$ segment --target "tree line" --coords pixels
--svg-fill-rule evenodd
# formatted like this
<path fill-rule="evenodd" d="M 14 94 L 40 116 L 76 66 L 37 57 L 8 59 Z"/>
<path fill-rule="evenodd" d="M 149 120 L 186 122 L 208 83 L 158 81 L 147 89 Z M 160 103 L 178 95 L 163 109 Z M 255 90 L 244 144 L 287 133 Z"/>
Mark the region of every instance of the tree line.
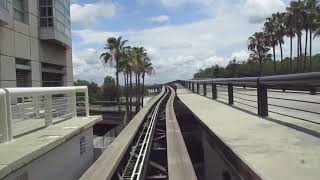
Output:
<path fill-rule="evenodd" d="M 95 82 L 91 82 L 84 80 L 78 80 L 74 82 L 74 86 L 88 86 L 89 102 L 102 101 L 115 101 L 118 93 L 122 94 L 123 90 L 119 92 L 115 83 L 115 79 L 114 78 L 110 76 L 106 76 L 102 85 L 103 86 L 100 86 L 96 83 Z"/>
<path fill-rule="evenodd" d="M 104 51 L 101 55 L 100 58 L 103 62 L 112 66 L 116 69 L 116 85 L 119 92 L 120 92 L 119 74 L 123 73 L 124 83 L 124 90 L 127 104 L 132 104 L 133 97 L 135 97 L 136 101 L 141 103 L 143 107 L 143 100 L 145 88 L 145 78 L 147 74 L 149 75 L 153 74 L 154 70 L 151 60 L 150 56 L 148 55 L 147 50 L 143 47 L 135 47 L 127 46 L 128 40 L 123 40 L 121 36 L 117 38 L 113 37 L 108 38 L 106 44 L 105 42 Z M 127 112 L 132 112 L 132 106 L 127 106 Z M 119 93 L 118 93 L 116 97 L 117 102 L 119 105 Z M 138 111 L 140 108 L 140 103 L 137 103 L 136 108 Z"/>
<path fill-rule="evenodd" d="M 128 40 L 123 40 L 121 36 L 119 37 L 112 37 L 108 38 L 104 46 L 104 49 L 100 56 L 101 63 L 107 64 L 116 69 L 115 76 L 115 80 L 111 77 L 107 76 L 104 80 L 104 84 L 100 87 L 95 83 L 81 80 L 76 82 L 75 85 L 83 84 L 88 87 L 91 100 L 96 100 L 100 101 L 105 100 L 116 100 L 116 101 L 120 109 L 120 97 L 125 97 L 126 101 L 126 112 L 132 112 L 132 104 L 136 104 L 136 110 L 139 111 L 141 104 L 143 107 L 143 100 L 145 92 L 145 81 L 146 75 L 151 75 L 155 72 L 152 64 L 151 59 L 147 51 L 144 47 L 136 47 L 128 46 Z M 119 80 L 121 73 L 123 77 L 124 86 L 120 86 L 120 82 Z"/>
<path fill-rule="evenodd" d="M 204 70 L 200 70 L 193 76 L 196 78 L 201 78 L 208 75 L 204 72 L 212 71 L 213 74 L 224 71 L 224 73 L 217 75 L 229 77 L 233 74 L 240 76 L 250 76 L 271 75 L 280 74 L 295 73 L 315 71 L 319 71 L 319 55 L 313 55 L 313 51 L 312 51 L 314 39 L 320 36 L 320 2 L 316 0 L 301 0 L 297 1 L 291 1 L 290 6 L 286 8 L 286 12 L 280 12 L 273 14 L 266 19 L 261 32 L 257 32 L 248 38 L 248 49 L 250 52 L 249 59 L 245 62 L 240 63 L 235 60 L 230 61 L 228 66 L 226 67 L 215 66 Z M 290 57 L 284 57 L 283 49 L 284 39 L 289 37 L 290 49 Z M 276 57 L 276 48 L 279 48 L 280 56 L 280 62 Z M 296 57 L 293 57 L 293 49 L 294 43 L 296 48 Z M 242 71 L 235 74 L 234 71 Z"/>

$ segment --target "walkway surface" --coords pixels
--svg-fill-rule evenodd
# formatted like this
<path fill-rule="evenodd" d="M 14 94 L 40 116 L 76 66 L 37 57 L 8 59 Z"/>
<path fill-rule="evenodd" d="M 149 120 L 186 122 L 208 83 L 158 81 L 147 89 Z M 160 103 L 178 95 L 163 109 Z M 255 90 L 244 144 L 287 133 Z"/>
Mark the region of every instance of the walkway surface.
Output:
<path fill-rule="evenodd" d="M 301 180 L 314 180 L 320 178 L 320 141 L 319 137 L 306 132 L 302 129 L 291 127 L 287 125 L 298 121 L 285 122 L 284 124 L 278 122 L 282 120 L 277 121 L 259 117 L 220 102 L 194 93 L 178 85 L 177 94 L 179 98 L 192 112 L 205 125 L 218 137 L 245 163 L 263 179 L 272 179 L 276 180 L 280 179 Z"/>
<path fill-rule="evenodd" d="M 15 139 L 11 142 L 5 143 L 0 144 L 0 179 L 6 176 L 41 156 L 46 153 L 75 136 L 86 130 L 91 127 L 99 121 L 101 121 L 101 116 L 91 116 L 89 117 L 76 117 L 59 123 L 26 135 Z"/>

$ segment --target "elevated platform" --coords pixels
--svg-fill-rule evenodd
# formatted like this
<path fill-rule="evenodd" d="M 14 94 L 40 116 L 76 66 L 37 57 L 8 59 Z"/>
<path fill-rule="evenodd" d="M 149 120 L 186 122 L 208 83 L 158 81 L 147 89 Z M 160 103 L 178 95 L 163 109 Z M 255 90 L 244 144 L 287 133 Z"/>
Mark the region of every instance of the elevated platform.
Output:
<path fill-rule="evenodd" d="M 97 122 L 101 120 L 101 116 L 93 116 L 89 117 L 75 117 L 71 119 L 58 123 L 48 127 L 15 139 L 10 142 L 0 144 L 0 180 L 13 172 L 14 172 L 52 150 L 60 145 L 64 143 L 73 137 L 87 130 L 93 126 Z"/>
<path fill-rule="evenodd" d="M 294 129 L 245 112 L 222 103 L 194 93 L 177 84 L 177 95 L 182 102 L 186 105 L 199 120 L 206 127 L 227 147 L 235 154 L 241 163 L 236 160 L 232 162 L 237 164 L 235 165 L 240 175 L 246 179 L 269 179 L 312 180 L 319 179 L 320 175 L 320 138 Z M 245 172 L 246 167 L 254 172 L 254 174 L 240 174 Z"/>

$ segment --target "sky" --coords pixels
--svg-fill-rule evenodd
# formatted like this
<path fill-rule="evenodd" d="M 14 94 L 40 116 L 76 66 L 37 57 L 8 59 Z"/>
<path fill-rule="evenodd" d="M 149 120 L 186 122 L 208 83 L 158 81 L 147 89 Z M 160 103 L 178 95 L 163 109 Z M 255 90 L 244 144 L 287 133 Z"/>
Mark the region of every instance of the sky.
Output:
<path fill-rule="evenodd" d="M 103 64 L 99 58 L 108 37 L 121 36 L 129 41 L 129 46 L 142 46 L 147 49 L 155 69 L 155 74 L 145 79 L 147 84 L 162 83 L 180 79 L 190 79 L 197 70 L 217 64 L 224 66 L 228 64 L 229 60 L 236 58 L 240 61 L 248 59 L 247 40 L 254 32 L 261 31 L 265 18 L 278 11 L 284 11 L 290 0 L 72 0 L 71 10 L 72 30 L 74 75 L 74 79 L 83 79 L 96 82 L 101 84 L 106 75 L 114 76 L 115 70 Z M 285 55 L 289 56 L 289 42 L 284 47 Z M 315 48 L 320 46 L 315 43 Z"/>

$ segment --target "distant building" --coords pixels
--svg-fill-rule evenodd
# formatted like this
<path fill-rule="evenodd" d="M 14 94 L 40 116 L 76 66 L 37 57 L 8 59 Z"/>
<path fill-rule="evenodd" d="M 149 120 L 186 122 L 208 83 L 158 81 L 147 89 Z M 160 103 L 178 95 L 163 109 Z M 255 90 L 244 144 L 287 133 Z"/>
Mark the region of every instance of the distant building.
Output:
<path fill-rule="evenodd" d="M 42 86 L 46 87 L 51 86 L 68 86 L 73 84 L 72 50 L 70 16 L 70 0 L 0 0 L 0 87 L 37 87 Z"/>

